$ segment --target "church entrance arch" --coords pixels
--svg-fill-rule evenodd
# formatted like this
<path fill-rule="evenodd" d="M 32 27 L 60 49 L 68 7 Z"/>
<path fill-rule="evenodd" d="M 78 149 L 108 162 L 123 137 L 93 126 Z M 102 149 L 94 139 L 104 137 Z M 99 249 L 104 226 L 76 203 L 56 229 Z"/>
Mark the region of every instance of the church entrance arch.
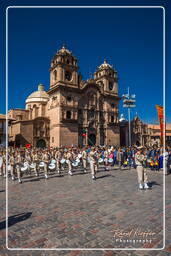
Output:
<path fill-rule="evenodd" d="M 43 139 L 39 139 L 36 144 L 36 147 L 41 148 L 46 148 L 46 141 Z"/>
<path fill-rule="evenodd" d="M 96 135 L 94 133 L 90 133 L 88 136 L 88 145 L 90 146 L 94 146 L 96 143 Z"/>

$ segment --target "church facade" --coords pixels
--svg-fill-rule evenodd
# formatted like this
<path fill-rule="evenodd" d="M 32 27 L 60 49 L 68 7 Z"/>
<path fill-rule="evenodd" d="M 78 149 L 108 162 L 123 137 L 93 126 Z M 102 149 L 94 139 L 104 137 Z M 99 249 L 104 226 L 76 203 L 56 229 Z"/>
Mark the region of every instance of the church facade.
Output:
<path fill-rule="evenodd" d="M 50 70 L 50 83 L 49 90 L 45 92 L 43 84 L 38 86 L 38 90 L 29 95 L 26 101 L 26 105 L 25 109 L 13 109 L 9 111 L 8 116 L 13 120 L 9 128 L 9 142 L 18 146 L 24 146 L 29 143 L 34 146 L 43 147 L 77 146 L 92 145 L 111 145 L 120 146 L 120 140 L 119 115 L 118 106 L 120 98 L 118 95 L 118 78 L 117 71 L 110 65 L 106 61 L 97 68 L 92 78 L 84 81 L 79 71 L 77 58 L 67 48 L 63 46 L 54 56 L 51 62 Z"/>

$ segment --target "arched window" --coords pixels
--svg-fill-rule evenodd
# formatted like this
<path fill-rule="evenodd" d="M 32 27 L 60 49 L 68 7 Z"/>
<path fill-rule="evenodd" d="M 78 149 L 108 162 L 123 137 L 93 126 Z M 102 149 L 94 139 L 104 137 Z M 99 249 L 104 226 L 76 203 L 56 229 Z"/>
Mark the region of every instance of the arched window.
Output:
<path fill-rule="evenodd" d="M 111 116 L 111 123 L 115 122 L 114 121 L 114 116 Z"/>
<path fill-rule="evenodd" d="M 66 117 L 67 119 L 71 119 L 71 111 L 67 111 L 66 113 Z"/>
<path fill-rule="evenodd" d="M 55 69 L 54 74 L 54 79 L 56 82 L 57 76 L 57 71 Z"/>

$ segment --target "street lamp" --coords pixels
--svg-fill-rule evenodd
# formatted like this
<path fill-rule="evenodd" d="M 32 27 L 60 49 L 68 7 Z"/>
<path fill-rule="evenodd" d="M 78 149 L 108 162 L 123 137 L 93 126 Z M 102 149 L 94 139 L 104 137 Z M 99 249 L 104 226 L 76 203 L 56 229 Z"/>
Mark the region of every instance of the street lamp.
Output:
<path fill-rule="evenodd" d="M 128 113 L 129 129 L 129 147 L 131 147 L 131 129 L 130 114 L 130 108 L 131 108 L 135 107 L 135 105 L 136 100 L 135 99 L 136 95 L 134 94 L 132 94 L 131 96 L 130 91 L 128 86 L 128 92 L 127 94 L 123 94 L 122 96 L 123 100 L 123 107 L 128 108 Z"/>

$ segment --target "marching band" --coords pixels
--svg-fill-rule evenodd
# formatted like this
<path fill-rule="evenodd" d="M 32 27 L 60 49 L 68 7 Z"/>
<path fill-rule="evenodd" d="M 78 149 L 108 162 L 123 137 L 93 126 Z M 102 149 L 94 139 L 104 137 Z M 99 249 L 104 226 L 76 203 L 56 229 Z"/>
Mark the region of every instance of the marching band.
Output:
<path fill-rule="evenodd" d="M 101 163 L 105 171 L 109 171 L 109 166 L 113 166 L 117 161 L 120 171 L 123 167 L 127 166 L 131 169 L 136 167 L 138 176 L 139 189 L 149 189 L 146 168 L 152 162 L 149 162 L 151 158 L 149 154 L 149 150 L 145 148 L 141 147 L 137 148 L 134 147 L 130 149 L 114 148 L 113 146 L 105 147 L 88 147 L 80 148 L 76 147 L 64 148 L 65 147 L 57 148 L 44 149 L 36 148 L 15 148 L 9 147 L 6 155 L 5 149 L 0 151 L 0 176 L 7 177 L 6 168 L 6 156 L 8 157 L 7 161 L 8 165 L 7 171 L 10 175 L 12 180 L 18 179 L 18 183 L 22 183 L 22 178 L 24 174 L 29 174 L 34 173 L 36 177 L 40 175 L 40 172 L 43 172 L 45 179 L 48 179 L 51 171 L 55 171 L 59 174 L 66 170 L 71 177 L 75 169 L 81 168 L 85 174 L 89 166 L 92 179 L 95 180 L 98 169 Z M 162 147 L 158 151 L 161 157 L 163 153 Z M 151 149 L 150 154 L 154 153 Z"/>

